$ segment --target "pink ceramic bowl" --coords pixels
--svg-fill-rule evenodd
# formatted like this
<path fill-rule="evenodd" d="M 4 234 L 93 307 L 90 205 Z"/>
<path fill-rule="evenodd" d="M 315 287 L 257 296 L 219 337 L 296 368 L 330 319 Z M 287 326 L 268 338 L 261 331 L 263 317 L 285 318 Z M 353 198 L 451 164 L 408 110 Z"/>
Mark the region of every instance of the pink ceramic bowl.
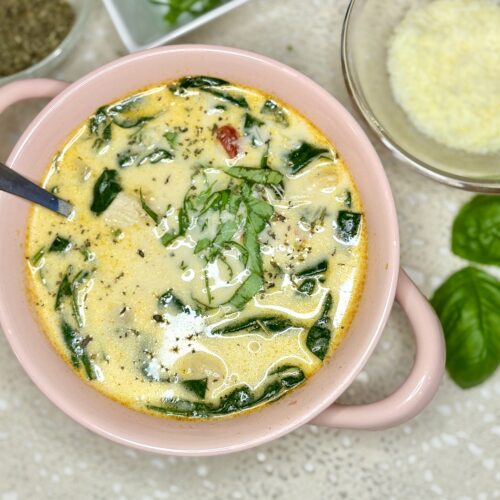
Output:
<path fill-rule="evenodd" d="M 427 405 L 437 390 L 444 367 L 443 338 L 439 323 L 429 304 L 399 267 L 398 227 L 393 198 L 382 165 L 367 137 L 349 113 L 328 93 L 312 81 L 289 67 L 259 55 L 228 48 L 204 46 L 170 46 L 124 57 L 93 72 L 72 84 L 43 79 L 14 82 L 0 89 L 0 110 L 19 100 L 36 97 L 55 97 L 34 120 L 18 142 L 7 162 L 12 168 L 29 177 L 39 180 L 50 159 L 75 128 L 101 105 L 145 86 L 187 75 L 206 74 L 255 87 L 278 97 L 296 108 L 317 125 L 338 149 L 349 167 L 362 197 L 369 235 L 369 251 L 366 283 L 355 319 L 345 339 L 330 361 L 306 384 L 281 400 L 259 411 L 228 420 L 204 422 L 170 420 L 145 415 L 129 409 L 103 396 L 76 376 L 52 348 L 39 326 L 28 301 L 25 287 L 23 251 L 29 204 L 5 194 L 0 195 L 0 239 L 2 246 L 0 265 L 0 321 L 7 338 L 21 364 L 35 383 L 55 405 L 84 426 L 109 439 L 145 450 L 168 454 L 193 455 L 223 454 L 249 448 L 279 437 L 306 423 L 313 423 L 341 428 L 378 429 L 396 425 L 413 417 Z M 362 369 L 380 338 L 395 298 L 409 317 L 416 340 L 416 357 L 410 376 L 396 392 L 384 400 L 367 405 L 345 406 L 333 403 L 347 388 Z"/>

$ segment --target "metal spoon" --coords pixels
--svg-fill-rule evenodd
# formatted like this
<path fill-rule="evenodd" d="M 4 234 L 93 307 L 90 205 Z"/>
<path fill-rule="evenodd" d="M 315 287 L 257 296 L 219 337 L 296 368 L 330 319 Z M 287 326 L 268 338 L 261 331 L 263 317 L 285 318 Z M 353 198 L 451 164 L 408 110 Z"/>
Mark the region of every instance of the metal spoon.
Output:
<path fill-rule="evenodd" d="M 4 191 L 35 203 L 55 212 L 67 218 L 72 214 L 74 210 L 71 204 L 57 197 L 19 174 L 4 164 L 0 162 L 0 191 Z"/>

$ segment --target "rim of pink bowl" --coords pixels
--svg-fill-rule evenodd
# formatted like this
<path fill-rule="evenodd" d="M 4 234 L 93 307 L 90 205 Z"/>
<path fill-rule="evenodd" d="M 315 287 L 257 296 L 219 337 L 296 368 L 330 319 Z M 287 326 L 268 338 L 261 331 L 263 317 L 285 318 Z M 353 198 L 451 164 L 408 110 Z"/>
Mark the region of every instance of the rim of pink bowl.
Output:
<path fill-rule="evenodd" d="M 379 340 L 393 304 L 399 269 L 399 233 L 395 206 L 389 183 L 377 153 L 362 128 L 340 102 L 317 83 L 291 67 L 267 57 L 247 51 L 219 46 L 203 45 L 175 45 L 148 50 L 128 55 L 98 68 L 72 83 L 46 105 L 31 123 L 18 141 L 9 157 L 9 164 L 13 165 L 33 134 L 40 133 L 37 129 L 46 116 L 59 106 L 59 103 L 77 94 L 91 82 L 113 72 L 119 67 L 150 58 L 156 58 L 158 54 L 195 52 L 200 53 L 214 53 L 223 56 L 236 56 L 249 62 L 255 61 L 259 66 L 266 65 L 283 72 L 283 78 L 292 78 L 298 80 L 324 100 L 326 105 L 335 111 L 338 120 L 348 127 L 358 146 L 363 148 L 370 158 L 370 167 L 378 169 L 378 179 L 383 189 L 378 195 L 385 200 L 388 211 L 384 216 L 394 229 L 393 238 L 389 247 L 392 253 L 385 259 L 391 264 L 387 270 L 387 281 L 384 287 L 386 295 L 385 305 L 378 317 L 372 318 L 373 332 L 367 347 L 363 350 L 349 368 L 344 370 L 343 380 L 327 394 L 323 402 L 307 413 L 304 412 L 291 420 L 283 420 L 281 427 L 271 433 L 264 433 L 250 440 L 222 447 L 182 449 L 148 445 L 119 433 L 114 433 L 110 427 L 105 428 L 83 417 L 77 408 L 58 396 L 51 386 L 43 385 L 38 379 L 36 371 L 17 336 L 2 302 L 0 302 L 0 320 L 9 343 L 20 363 L 38 388 L 61 410 L 84 427 L 118 443 L 128 445 L 144 451 L 183 456 L 203 456 L 224 454 L 248 449 L 278 438 L 294 430 L 310 421 L 331 405 L 351 384 L 367 362 Z M 246 416 L 234 417 L 240 420 Z M 151 85 L 160 82 L 150 81 Z M 1 193 L 0 199 L 7 195 Z M 300 110 L 307 117 L 307 112 Z M 265 412 L 266 408 L 257 411 Z M 266 75 L 261 78 L 265 81 Z"/>

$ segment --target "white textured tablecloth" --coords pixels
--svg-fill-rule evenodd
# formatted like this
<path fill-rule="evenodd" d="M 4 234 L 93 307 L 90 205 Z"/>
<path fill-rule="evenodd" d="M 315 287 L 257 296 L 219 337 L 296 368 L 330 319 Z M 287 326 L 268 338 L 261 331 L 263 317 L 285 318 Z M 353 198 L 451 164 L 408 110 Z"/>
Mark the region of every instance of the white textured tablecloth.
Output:
<path fill-rule="evenodd" d="M 256 449 L 230 456 L 201 459 L 183 459 L 145 454 L 107 441 L 87 431 L 60 412 L 34 386 L 16 360 L 4 338 L 0 334 L 0 496 L 1 500 L 29 499 L 267 499 L 435 499 L 500 499 L 500 372 L 478 388 L 462 391 L 446 375 L 436 399 L 422 414 L 408 424 L 382 432 L 353 432 L 306 426 L 281 439 Z M 252 0 L 249 4 L 184 38 L 181 42 L 231 45 L 265 54 L 294 67 L 316 80 L 353 111 L 343 82 L 339 53 L 340 27 L 347 0 Z M 394 191 L 400 225 L 402 265 L 428 296 L 447 274 L 465 264 L 449 252 L 450 225 L 457 210 L 471 195 L 442 186 L 415 173 L 393 158 L 372 135 Z M 413 353 L 413 341 L 404 316 L 396 309 L 373 358 L 342 400 L 357 402 L 376 400 L 396 388 L 410 369 Z M 94 0 L 90 21 L 78 48 L 53 76 L 71 81 L 125 52 L 99 0 Z M 0 117 L 0 159 L 5 159 L 20 133 L 43 103 L 16 104 Z"/>

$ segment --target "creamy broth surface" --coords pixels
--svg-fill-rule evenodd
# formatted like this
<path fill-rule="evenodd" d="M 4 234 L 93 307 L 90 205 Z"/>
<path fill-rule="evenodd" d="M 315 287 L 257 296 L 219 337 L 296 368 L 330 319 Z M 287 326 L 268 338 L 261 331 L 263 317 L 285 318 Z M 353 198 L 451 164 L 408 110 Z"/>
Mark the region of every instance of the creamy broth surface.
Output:
<path fill-rule="evenodd" d="M 220 418 L 264 405 L 305 382 L 326 361 L 349 327 L 362 290 L 366 263 L 366 229 L 360 199 L 344 162 L 326 138 L 294 109 L 259 91 L 208 77 L 191 77 L 149 88 L 102 107 L 75 132 L 50 164 L 43 185 L 75 206 L 71 221 L 34 206 L 27 237 L 26 254 L 29 289 L 37 314 L 52 344 L 82 378 L 107 396 L 142 412 L 185 418 Z"/>

